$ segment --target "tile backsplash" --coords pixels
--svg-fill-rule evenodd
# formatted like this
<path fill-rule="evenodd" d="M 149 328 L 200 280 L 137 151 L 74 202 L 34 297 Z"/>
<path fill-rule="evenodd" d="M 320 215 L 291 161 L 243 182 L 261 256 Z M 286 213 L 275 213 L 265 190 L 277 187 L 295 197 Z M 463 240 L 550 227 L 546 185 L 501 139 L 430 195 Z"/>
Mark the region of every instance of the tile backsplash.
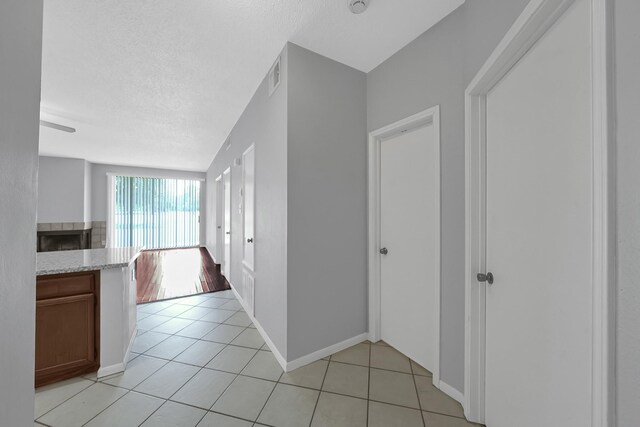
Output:
<path fill-rule="evenodd" d="M 93 223 L 91 247 L 95 249 L 98 248 L 104 248 L 106 241 L 106 221 L 94 221 Z"/>
<path fill-rule="evenodd" d="M 103 248 L 105 247 L 106 239 L 106 221 L 92 221 L 88 222 L 69 222 L 47 223 L 37 223 L 37 231 L 50 231 L 73 230 L 82 230 L 91 229 L 91 249 Z"/>

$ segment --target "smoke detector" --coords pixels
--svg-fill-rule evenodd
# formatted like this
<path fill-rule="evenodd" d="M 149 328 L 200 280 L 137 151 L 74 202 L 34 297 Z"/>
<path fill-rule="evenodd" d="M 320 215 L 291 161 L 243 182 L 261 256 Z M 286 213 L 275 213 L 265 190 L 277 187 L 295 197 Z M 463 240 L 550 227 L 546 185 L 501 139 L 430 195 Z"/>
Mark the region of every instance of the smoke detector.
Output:
<path fill-rule="evenodd" d="M 366 10 L 368 6 L 369 0 L 349 0 L 349 8 L 353 14 L 360 14 L 366 11 Z"/>

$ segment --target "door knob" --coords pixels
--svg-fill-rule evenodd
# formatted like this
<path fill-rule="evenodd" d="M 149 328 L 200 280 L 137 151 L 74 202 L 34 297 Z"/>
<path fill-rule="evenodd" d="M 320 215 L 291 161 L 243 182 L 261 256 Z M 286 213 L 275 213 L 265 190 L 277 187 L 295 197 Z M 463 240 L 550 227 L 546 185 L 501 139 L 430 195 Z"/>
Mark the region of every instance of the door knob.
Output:
<path fill-rule="evenodd" d="M 388 249 L 385 247 L 384 247 L 378 252 L 383 255 L 387 255 L 388 253 Z"/>
<path fill-rule="evenodd" d="M 480 282 L 486 282 L 489 284 L 493 284 L 494 280 L 493 274 L 490 272 L 489 272 L 486 274 L 478 273 L 477 276 L 477 281 Z"/>
<path fill-rule="evenodd" d="M 247 243 L 253 243 L 253 238 L 248 238 L 247 241 Z"/>

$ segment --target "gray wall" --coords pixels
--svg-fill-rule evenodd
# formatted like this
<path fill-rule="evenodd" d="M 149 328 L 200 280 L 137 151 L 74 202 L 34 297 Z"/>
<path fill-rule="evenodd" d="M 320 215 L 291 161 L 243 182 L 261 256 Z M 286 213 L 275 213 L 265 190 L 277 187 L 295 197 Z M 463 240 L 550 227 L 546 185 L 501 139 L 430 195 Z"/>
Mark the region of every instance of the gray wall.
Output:
<path fill-rule="evenodd" d="M 41 65 L 43 4 L 41 0 L 3 0 L 0 4 L 0 116 L 0 234 L 0 339 L 0 424 L 8 426 L 33 426 L 34 402 L 33 380 L 34 376 L 35 296 L 36 212 Z"/>
<path fill-rule="evenodd" d="M 281 82 L 279 88 L 269 97 L 266 78 L 262 82 L 229 136 L 232 145 L 227 149 L 223 146 L 216 155 L 207 173 L 208 191 L 207 199 L 215 202 L 215 180 L 226 168 L 231 167 L 232 246 L 230 283 L 240 292 L 242 277 L 242 226 L 241 217 L 238 210 L 242 168 L 233 164 L 251 144 L 255 142 L 256 208 L 255 253 L 255 316 L 282 355 L 287 358 L 287 295 L 286 291 L 287 253 L 287 78 L 287 47 L 281 52 Z M 207 218 L 208 237 L 207 246 L 215 250 L 215 230 L 216 226 L 215 209 L 210 209 Z"/>
<path fill-rule="evenodd" d="M 288 135 L 288 284 L 288 360 L 293 360 L 367 331 L 367 230 L 366 79 L 366 74 L 293 44 L 289 44 Z"/>
<path fill-rule="evenodd" d="M 465 204 L 464 135 L 464 90 L 526 5 L 529 0 L 485 0 L 467 2 L 447 17 L 390 58 L 367 75 L 367 92 L 368 130 L 372 131 L 435 105 L 440 105 L 441 123 L 442 247 L 441 336 L 440 376 L 443 381 L 461 392 L 464 388 L 464 220 Z"/>
<path fill-rule="evenodd" d="M 618 426 L 623 427 L 637 426 L 640 421 L 640 320 L 640 182 L 640 85 L 640 28 L 637 23 L 640 16 L 640 2 L 636 0 L 615 0 L 615 24 L 617 99 L 617 190 L 618 263 L 617 274 L 618 278 L 617 349 L 617 412 Z"/>
<path fill-rule="evenodd" d="M 91 213 L 93 221 L 106 221 L 107 217 L 108 190 L 107 179 L 107 173 L 112 173 L 121 174 L 127 176 L 140 176 L 183 179 L 199 179 L 203 180 L 207 177 L 205 172 L 196 172 L 172 170 L 136 167 L 107 164 L 92 163 L 90 172 L 91 198 Z M 205 244 L 206 238 L 206 182 L 202 180 L 200 194 L 200 240 L 201 244 Z"/>
<path fill-rule="evenodd" d="M 92 221 L 92 197 L 93 193 L 92 188 L 92 164 L 86 160 L 84 163 L 84 215 L 85 221 Z"/>
<path fill-rule="evenodd" d="M 91 200 L 85 198 L 88 194 L 89 185 L 85 182 L 86 172 L 88 162 L 82 159 L 51 157 L 41 156 L 39 160 L 38 192 L 38 222 L 42 223 L 61 222 L 82 222 L 91 220 Z"/>

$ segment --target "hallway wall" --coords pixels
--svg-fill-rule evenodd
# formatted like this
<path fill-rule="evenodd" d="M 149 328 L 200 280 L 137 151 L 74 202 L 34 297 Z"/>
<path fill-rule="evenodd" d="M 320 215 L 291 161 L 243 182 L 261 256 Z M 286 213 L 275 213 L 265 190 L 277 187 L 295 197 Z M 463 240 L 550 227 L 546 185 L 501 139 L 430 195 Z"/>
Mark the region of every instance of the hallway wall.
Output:
<path fill-rule="evenodd" d="M 464 90 L 527 4 L 529 0 L 484 0 L 469 1 L 369 73 L 367 77 L 367 131 L 372 131 L 436 105 L 440 105 L 441 125 L 441 182 L 442 188 L 441 281 L 441 380 L 461 392 L 464 388 L 464 317 L 465 297 L 464 293 L 465 239 L 465 190 L 464 147 L 465 139 Z"/>
<path fill-rule="evenodd" d="M 35 280 L 38 149 L 40 102 L 43 1 L 3 0 L 0 4 L 0 92 L 0 229 L 2 236 L 0 240 L 0 343 L 0 424 L 8 426 L 33 426 L 34 403 L 35 329 Z"/>
<path fill-rule="evenodd" d="M 616 67 L 615 72 L 617 105 L 617 223 L 618 243 L 617 278 L 618 282 L 617 319 L 617 419 L 619 427 L 637 426 L 640 419 L 640 320 L 640 198 L 640 143 L 639 139 L 640 131 L 640 82 L 638 78 L 640 74 L 640 28 L 637 23 L 640 16 L 640 2 L 636 0 L 616 0 L 614 4 L 615 10 L 615 51 Z"/>
<path fill-rule="evenodd" d="M 288 360 L 292 360 L 367 332 L 367 216 L 366 74 L 294 44 L 289 44 L 288 133 L 288 261 L 287 285 L 288 289 Z"/>
<path fill-rule="evenodd" d="M 251 144 L 255 143 L 256 206 L 255 257 L 256 282 L 255 289 L 255 316 L 281 353 L 286 358 L 287 344 L 287 296 L 286 291 L 287 275 L 287 94 L 288 90 L 287 49 L 286 45 L 281 54 L 281 83 L 275 92 L 269 97 L 266 76 L 228 137 L 230 144 L 220 148 L 207 172 L 207 200 L 213 201 L 206 217 L 207 229 L 207 245 L 215 255 L 216 246 L 215 231 L 218 223 L 215 206 L 216 196 L 216 178 L 231 166 L 231 208 L 232 216 L 231 233 L 232 245 L 230 282 L 241 293 L 242 275 L 242 223 L 239 211 L 242 166 L 234 166 L 234 160 L 240 158 L 242 154 Z"/>

